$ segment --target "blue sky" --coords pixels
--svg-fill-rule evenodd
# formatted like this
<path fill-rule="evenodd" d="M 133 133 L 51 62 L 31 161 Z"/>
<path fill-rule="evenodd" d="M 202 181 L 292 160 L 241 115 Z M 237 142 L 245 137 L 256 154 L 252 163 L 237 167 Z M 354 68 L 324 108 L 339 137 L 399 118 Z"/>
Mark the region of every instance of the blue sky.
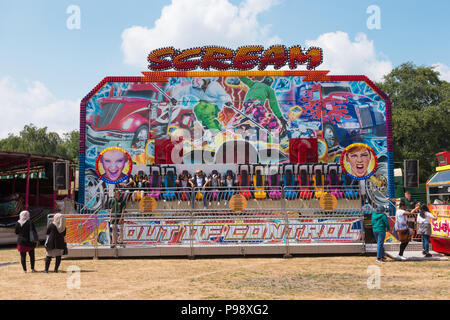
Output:
<path fill-rule="evenodd" d="M 146 69 L 145 55 L 152 50 L 169 44 L 181 49 L 209 44 L 223 45 L 233 48 L 246 44 L 275 44 L 311 46 L 318 45 L 324 49 L 324 64 L 317 69 L 329 69 L 331 74 L 364 74 L 377 82 L 394 67 L 404 62 L 411 61 L 418 65 L 436 65 L 445 80 L 450 81 L 449 1 L 415 1 L 345 0 L 341 1 L 321 0 L 312 1 L 296 0 L 202 0 L 103 1 L 72 0 L 68 1 L 34 0 L 11 1 L 0 0 L 0 96 L 4 99 L 1 105 L 5 123 L 0 130 L 0 139 L 11 133 L 17 134 L 30 121 L 40 127 L 47 126 L 50 131 L 62 132 L 79 128 L 79 101 L 99 82 L 106 76 L 136 76 Z M 372 5 L 379 7 L 380 26 L 375 29 L 368 29 L 367 20 L 372 16 L 365 11 Z M 74 16 L 66 11 L 72 4 L 79 8 L 80 29 L 69 29 L 66 22 Z"/>

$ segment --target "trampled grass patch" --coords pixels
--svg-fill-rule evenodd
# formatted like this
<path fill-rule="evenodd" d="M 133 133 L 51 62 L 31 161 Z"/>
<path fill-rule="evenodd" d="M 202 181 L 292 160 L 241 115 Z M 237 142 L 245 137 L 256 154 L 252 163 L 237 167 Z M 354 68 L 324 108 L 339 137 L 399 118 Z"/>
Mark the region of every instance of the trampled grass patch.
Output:
<path fill-rule="evenodd" d="M 247 299 L 251 300 L 350 299 L 447 299 L 450 295 L 450 261 L 399 262 L 391 260 L 382 265 L 375 263 L 375 258 L 366 256 L 306 257 L 299 256 L 288 259 L 277 257 L 255 258 L 231 257 L 224 258 L 178 259 L 155 258 L 151 259 L 136 259 L 62 260 L 61 273 L 43 274 L 45 250 L 38 247 L 36 254 L 36 269 L 41 272 L 24 274 L 21 268 L 19 254 L 14 248 L 0 249 L 0 299 L 93 299 L 106 300 L 111 299 L 194 300 L 236 300 Z M 69 287 L 77 281 L 79 279 L 79 288 Z M 69 270 L 79 270 L 74 273 Z"/>

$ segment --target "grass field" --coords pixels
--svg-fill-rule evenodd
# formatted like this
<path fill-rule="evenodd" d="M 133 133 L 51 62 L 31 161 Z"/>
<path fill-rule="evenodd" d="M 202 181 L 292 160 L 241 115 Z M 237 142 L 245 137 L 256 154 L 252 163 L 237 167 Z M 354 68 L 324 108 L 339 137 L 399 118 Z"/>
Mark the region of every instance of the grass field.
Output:
<path fill-rule="evenodd" d="M 59 273 L 43 273 L 45 251 L 42 247 L 36 250 L 36 269 L 38 273 L 24 273 L 21 268 L 19 254 L 15 248 L 2 248 L 0 252 L 0 300 L 17 299 L 92 299 L 107 300 L 111 299 L 192 300 L 225 300 L 334 299 L 423 299 L 430 300 L 450 298 L 450 261 L 431 261 L 401 262 L 390 260 L 384 264 L 377 264 L 373 256 L 305 257 L 296 257 L 285 259 L 277 257 L 251 258 L 202 258 L 191 260 L 185 258 L 173 259 L 135 259 L 63 260 Z M 54 263 L 53 259 L 50 269 L 52 272 Z M 77 269 L 81 272 L 69 272 Z"/>

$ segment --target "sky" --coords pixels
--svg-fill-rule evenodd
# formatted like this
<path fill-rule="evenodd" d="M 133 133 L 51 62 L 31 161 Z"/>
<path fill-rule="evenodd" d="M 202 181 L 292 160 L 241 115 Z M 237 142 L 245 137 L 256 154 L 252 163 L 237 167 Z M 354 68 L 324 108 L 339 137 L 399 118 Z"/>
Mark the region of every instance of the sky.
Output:
<path fill-rule="evenodd" d="M 419 66 L 434 66 L 441 74 L 441 80 L 450 81 L 450 58 L 449 23 L 450 0 L 427 1 L 407 0 L 232 0 L 130 0 L 124 1 L 106 0 L 24 0 L 18 1 L 0 0 L 0 113 L 3 121 L 0 131 L 0 139 L 20 132 L 26 124 L 32 124 L 60 134 L 79 129 L 79 102 L 106 76 L 140 76 L 142 71 L 148 71 L 146 57 L 152 50 L 167 46 L 183 49 L 207 45 L 218 45 L 235 49 L 243 45 L 259 44 L 266 47 L 276 44 L 307 47 L 316 46 L 323 48 L 324 62 L 315 70 L 330 70 L 330 74 L 364 74 L 374 81 L 379 81 L 394 68 L 409 61 Z"/>

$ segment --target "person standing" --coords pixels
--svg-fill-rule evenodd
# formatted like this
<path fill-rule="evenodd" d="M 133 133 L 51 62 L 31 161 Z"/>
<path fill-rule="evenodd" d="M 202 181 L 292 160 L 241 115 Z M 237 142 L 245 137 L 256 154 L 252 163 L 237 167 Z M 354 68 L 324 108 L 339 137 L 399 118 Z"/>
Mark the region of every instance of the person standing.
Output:
<path fill-rule="evenodd" d="M 17 249 L 20 253 L 22 267 L 24 272 L 27 273 L 26 260 L 26 253 L 28 252 L 30 259 L 31 271 L 36 273 L 35 266 L 35 249 L 37 245 L 38 241 L 38 235 L 35 227 L 30 217 L 30 213 L 27 211 L 21 211 L 19 217 L 19 219 L 16 224 L 15 228 L 15 232 L 18 236 L 17 245 Z"/>
<path fill-rule="evenodd" d="M 66 224 L 66 219 L 60 212 L 54 215 L 52 223 L 48 226 L 46 234 L 48 235 L 45 245 L 47 253 L 46 252 L 45 267 L 45 273 L 49 273 L 48 272 L 52 258 L 55 257 L 56 259 L 55 265 L 54 272 L 57 273 L 61 262 L 61 256 L 63 255 L 65 246 Z"/>
<path fill-rule="evenodd" d="M 400 247 L 399 253 L 397 258 L 401 260 L 407 260 L 403 255 L 404 251 L 409 243 L 411 236 L 411 232 L 408 226 L 408 216 L 413 215 L 421 208 L 418 204 L 412 211 L 406 211 L 406 204 L 404 200 L 400 200 L 399 207 L 396 212 L 396 220 L 395 229 L 397 233 L 399 241 L 401 242 Z"/>
<path fill-rule="evenodd" d="M 384 247 L 384 242 L 387 230 L 389 232 L 389 224 L 384 208 L 380 206 L 381 207 L 377 207 L 375 213 L 372 214 L 371 223 L 372 221 L 372 228 L 375 238 L 377 242 L 377 262 L 382 263 L 386 262 Z"/>
<path fill-rule="evenodd" d="M 406 210 L 409 211 L 413 210 L 418 203 L 412 199 L 412 196 L 411 191 L 407 190 L 405 190 L 404 195 L 404 197 L 400 199 L 405 201 L 406 206 Z M 412 215 L 408 217 L 408 221 L 407 223 L 409 228 L 413 229 L 414 231 L 416 228 L 416 224 L 415 226 L 416 219 L 417 218 Z"/>
<path fill-rule="evenodd" d="M 429 212 L 428 207 L 428 206 L 424 204 L 421 208 L 421 212 L 418 214 L 417 219 L 418 232 L 422 237 L 422 242 L 423 254 L 427 257 L 432 257 L 432 256 L 429 252 L 429 247 L 431 232 L 431 220 L 435 220 L 437 219 L 433 214 Z"/>
<path fill-rule="evenodd" d="M 412 196 L 411 191 L 407 190 L 405 190 L 404 195 L 405 196 L 401 198 L 405 203 L 406 210 L 408 210 L 409 211 L 414 209 L 417 203 L 411 198 Z"/>
<path fill-rule="evenodd" d="M 120 237 L 119 241 L 122 242 L 123 236 L 123 226 L 124 214 L 126 206 L 126 202 L 121 198 L 121 194 L 119 190 L 115 190 L 115 194 L 114 198 L 111 203 L 111 207 L 110 211 L 112 231 L 112 236 L 113 248 L 117 243 L 117 229 L 119 225 L 120 231 Z M 118 217 L 120 213 L 120 218 Z"/>

